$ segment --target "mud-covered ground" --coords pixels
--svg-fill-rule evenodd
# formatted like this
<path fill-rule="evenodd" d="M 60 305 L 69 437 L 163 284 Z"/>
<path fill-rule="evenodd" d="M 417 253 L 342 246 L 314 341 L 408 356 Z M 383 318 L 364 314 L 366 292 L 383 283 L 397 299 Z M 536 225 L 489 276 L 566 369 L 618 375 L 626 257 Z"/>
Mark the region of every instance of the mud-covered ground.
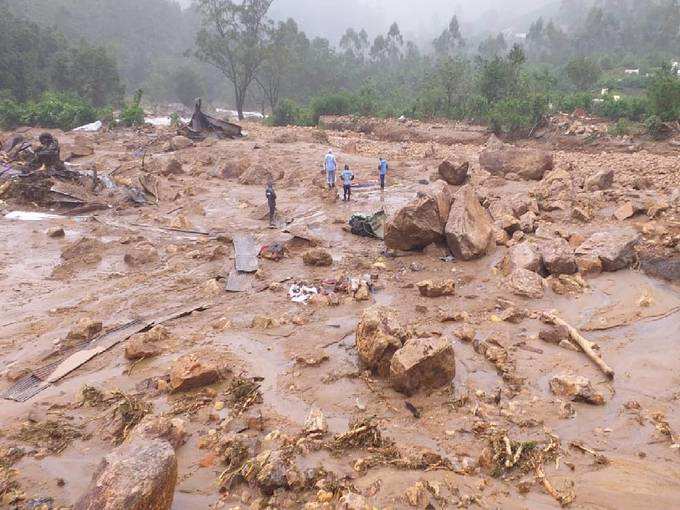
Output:
<path fill-rule="evenodd" d="M 0 392 L 27 374 L 54 361 L 69 345 L 68 335 L 82 319 L 101 321 L 105 332 L 136 319 L 158 319 L 181 309 L 203 306 L 202 310 L 166 323 L 159 354 L 136 361 L 125 359 L 126 341 L 114 345 L 25 402 L 0 401 L 1 508 L 28 508 L 34 498 L 52 498 L 51 508 L 69 508 L 84 493 L 99 462 L 129 432 L 116 419 L 123 392 L 141 411 L 183 419 L 188 438 L 177 450 L 179 470 L 172 509 L 229 508 L 361 508 L 364 503 L 371 508 L 555 508 L 561 505 L 546 489 L 538 470 L 573 509 L 670 508 L 680 506 L 680 288 L 677 282 L 650 276 L 637 268 L 584 277 L 577 289 L 549 288 L 542 299 L 526 299 L 509 293 L 498 265 L 509 249 L 499 244 L 491 254 L 473 262 L 441 261 L 442 252 L 386 254 L 383 241 L 351 235 L 346 226 L 351 213 L 384 210 L 390 215 L 431 185 L 427 183 L 443 159 L 469 159 L 473 184 L 493 198 L 533 191 L 541 182 L 497 179 L 478 167 L 482 146 L 423 142 L 388 142 L 351 132 L 249 126 L 244 140 L 208 140 L 178 151 L 166 146 L 175 134 L 166 128 L 84 135 L 95 154 L 72 161 L 81 170 L 113 175 L 118 183 L 133 182 L 144 167 L 159 175 L 159 204 L 137 207 L 117 201 L 112 209 L 75 217 L 61 215 L 29 221 L 4 217 L 13 210 L 50 212 L 36 205 L 6 202 L 0 224 Z M 557 148 L 554 165 L 578 181 L 606 167 L 616 171 L 611 191 L 575 194 L 564 207 L 539 212 L 539 223 L 571 240 L 625 224 L 643 232 L 645 248 L 671 258 L 678 255 L 680 173 L 677 155 L 616 151 L 593 154 Z M 415 333 L 446 338 L 454 344 L 457 370 L 452 385 L 406 397 L 360 365 L 354 343 L 356 325 L 364 309 L 375 303 L 391 307 Z M 269 493 L 254 481 L 224 483 L 233 466 L 226 451 L 236 442 L 247 445 L 250 458 L 266 450 L 285 449 L 288 461 L 302 473 L 322 467 L 309 481 Z M 260 245 L 285 243 L 288 255 L 280 261 L 261 259 L 251 292 L 229 293 L 223 290 L 234 259 L 232 237 L 243 232 L 253 235 Z M 617 374 L 609 381 L 583 353 L 539 340 L 539 313 L 552 310 L 600 347 L 602 356 Z M 168 393 L 167 376 L 175 359 L 196 351 L 198 359 L 217 359 L 223 370 L 221 382 L 187 392 Z M 359 277 L 369 273 L 374 283 L 370 301 L 358 302 L 349 293 L 316 299 L 307 305 L 291 302 L 287 290 L 296 281 L 325 288 L 346 277 Z M 348 204 L 322 191 L 321 160 L 329 148 L 355 172 L 357 188 Z M 587 377 L 606 400 L 604 407 L 572 402 L 551 393 L 550 378 L 564 371 Z M 545 463 L 507 468 L 491 457 L 494 433 L 546 450 Z M 333 438 L 347 431 L 359 420 L 368 420 L 394 448 L 336 445 Z M 459 337 L 463 328 L 503 349 L 513 376 L 504 380 L 491 362 Z M 306 267 L 301 258 L 311 241 L 291 236 L 299 228 L 333 255 L 332 267 Z M 416 282 L 454 279 L 457 295 L 433 299 L 419 296 Z M 669 206 L 619 221 L 611 216 L 625 202 L 645 199 Z M 268 229 L 264 182 L 271 173 L 277 180 L 279 228 Z M 306 419 L 313 407 L 323 411 L 329 430 L 323 438 L 301 440 Z M 233 400 L 235 382 L 254 381 L 259 387 L 246 402 Z M 377 186 L 377 156 L 387 157 L 391 169 L 384 194 Z M 107 400 L 93 403 L 82 396 L 83 387 L 99 389 Z M 161 175 L 172 157 L 182 165 L 182 173 Z M 587 221 L 572 219 L 573 206 L 588 208 Z M 394 461 L 427 452 L 421 465 Z M 348 503 L 347 493 L 362 496 L 361 503 Z M 64 237 L 47 236 L 54 228 L 64 228 Z M 74 135 L 58 134 L 63 145 Z"/>

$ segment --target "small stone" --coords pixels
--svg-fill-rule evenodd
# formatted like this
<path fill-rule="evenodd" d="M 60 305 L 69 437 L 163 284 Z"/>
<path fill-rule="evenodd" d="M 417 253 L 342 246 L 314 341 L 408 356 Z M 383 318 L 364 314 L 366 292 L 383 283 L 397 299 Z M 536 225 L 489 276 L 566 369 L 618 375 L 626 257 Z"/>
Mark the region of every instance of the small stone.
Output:
<path fill-rule="evenodd" d="M 517 268 L 506 278 L 505 282 L 508 288 L 513 294 L 532 299 L 541 299 L 544 295 L 543 279 L 536 273 L 525 269 Z"/>
<path fill-rule="evenodd" d="M 462 342 L 469 343 L 474 342 L 476 335 L 476 331 L 470 326 L 465 326 L 458 328 L 454 333 L 454 335 L 459 338 Z"/>
<path fill-rule="evenodd" d="M 323 267 L 327 267 L 333 265 L 333 259 L 331 255 L 328 251 L 318 248 L 307 251 L 303 256 L 303 260 L 304 264 L 308 266 Z"/>
<path fill-rule="evenodd" d="M 63 228 L 59 227 L 49 229 L 46 233 L 46 235 L 51 238 L 61 238 L 65 237 L 65 232 Z"/>
<path fill-rule="evenodd" d="M 397 351 L 392 358 L 390 366 L 390 382 L 397 391 L 410 395 L 422 388 L 437 388 L 449 384 L 455 375 L 455 359 L 453 347 L 450 341 L 444 338 L 419 338 L 409 340 L 406 345 Z"/>
<path fill-rule="evenodd" d="M 101 333 L 103 325 L 101 321 L 97 321 L 89 318 L 83 318 L 71 329 L 66 338 L 67 342 L 83 342 L 92 339 L 100 333 Z"/>
<path fill-rule="evenodd" d="M 614 180 L 614 171 L 610 169 L 608 170 L 601 170 L 594 174 L 588 177 L 585 182 L 585 187 L 586 191 L 592 191 L 603 190 L 611 188 L 613 184 Z"/>
<path fill-rule="evenodd" d="M 397 350 L 401 348 L 408 335 L 406 331 L 397 319 L 396 313 L 392 309 L 382 306 L 375 306 L 365 310 L 357 326 L 356 333 L 356 345 L 360 361 L 373 371 L 384 377 L 389 374 L 390 364 L 392 357 Z"/>
<path fill-rule="evenodd" d="M 585 255 L 576 257 L 576 261 L 579 272 L 584 275 L 590 275 L 599 274 L 602 272 L 603 268 L 600 258 L 595 255 Z"/>
<path fill-rule="evenodd" d="M 309 414 L 306 419 L 304 426 L 304 430 L 306 434 L 311 435 L 322 435 L 326 433 L 328 428 L 326 418 L 323 412 L 318 408 L 315 407 L 311 409 Z"/>
<path fill-rule="evenodd" d="M 455 295 L 455 282 L 451 280 L 440 281 L 434 282 L 430 280 L 426 280 L 416 284 L 419 290 L 421 296 L 431 298 L 436 298 Z"/>
<path fill-rule="evenodd" d="M 595 405 L 604 405 L 605 401 L 603 395 L 595 391 L 590 381 L 584 377 L 580 376 L 576 376 L 569 374 L 561 374 L 552 378 L 550 382 L 551 391 L 557 396 L 568 397 L 575 401 L 580 401 Z"/>
<path fill-rule="evenodd" d="M 205 359 L 197 353 L 193 353 L 181 357 L 173 363 L 170 372 L 170 387 L 173 392 L 185 391 L 196 388 L 212 384 L 218 381 L 220 377 L 219 370 L 216 364 L 211 359 Z"/>
<path fill-rule="evenodd" d="M 614 213 L 614 217 L 619 221 L 623 221 L 632 217 L 635 215 L 635 209 L 631 203 L 627 203 L 617 208 Z"/>
<path fill-rule="evenodd" d="M 178 135 L 172 138 L 170 144 L 171 149 L 176 151 L 177 150 L 185 149 L 189 147 L 193 146 L 193 141 L 185 136 Z"/>

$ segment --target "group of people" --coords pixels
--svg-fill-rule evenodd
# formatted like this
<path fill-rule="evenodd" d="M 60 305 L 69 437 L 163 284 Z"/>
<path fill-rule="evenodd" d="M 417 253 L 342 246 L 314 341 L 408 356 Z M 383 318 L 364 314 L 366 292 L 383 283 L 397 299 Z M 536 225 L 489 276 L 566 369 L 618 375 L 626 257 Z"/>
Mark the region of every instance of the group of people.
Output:
<path fill-rule="evenodd" d="M 329 150 L 324 159 L 324 168 L 326 175 L 329 189 L 335 188 L 336 184 L 336 174 L 338 166 L 337 160 L 331 149 Z M 349 165 L 345 163 L 343 171 L 339 174 L 343 185 L 343 201 L 349 201 L 351 197 L 351 186 L 355 176 L 350 169 Z M 381 189 L 384 190 L 386 178 L 389 166 L 385 159 L 381 156 L 378 166 L 379 180 Z"/>
<path fill-rule="evenodd" d="M 336 185 L 338 164 L 335 156 L 330 149 L 324 159 L 323 167 L 325 171 L 329 190 L 335 189 Z M 343 186 L 343 201 L 350 201 L 352 182 L 355 177 L 348 164 L 345 164 L 343 170 L 340 174 L 340 178 Z M 273 187 L 273 183 L 270 182 L 266 188 L 266 194 L 269 210 L 270 227 L 274 227 L 276 211 L 276 193 Z M 380 156 L 378 166 L 378 174 L 381 190 L 384 190 L 386 183 L 386 178 L 389 168 L 388 162 Z"/>

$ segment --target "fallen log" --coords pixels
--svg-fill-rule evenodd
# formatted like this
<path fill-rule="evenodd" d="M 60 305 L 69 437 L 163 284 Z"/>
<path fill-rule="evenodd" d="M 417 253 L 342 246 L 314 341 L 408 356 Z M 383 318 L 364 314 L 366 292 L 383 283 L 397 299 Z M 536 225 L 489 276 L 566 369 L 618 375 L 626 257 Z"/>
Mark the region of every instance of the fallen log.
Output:
<path fill-rule="evenodd" d="M 582 336 L 577 329 L 572 326 L 552 313 L 542 313 L 541 318 L 545 323 L 563 327 L 567 330 L 572 341 L 576 343 L 587 356 L 599 367 L 602 372 L 606 374 L 608 378 L 613 379 L 615 374 L 614 370 L 606 364 L 606 363 L 598 353 L 594 349 L 594 344 Z"/>

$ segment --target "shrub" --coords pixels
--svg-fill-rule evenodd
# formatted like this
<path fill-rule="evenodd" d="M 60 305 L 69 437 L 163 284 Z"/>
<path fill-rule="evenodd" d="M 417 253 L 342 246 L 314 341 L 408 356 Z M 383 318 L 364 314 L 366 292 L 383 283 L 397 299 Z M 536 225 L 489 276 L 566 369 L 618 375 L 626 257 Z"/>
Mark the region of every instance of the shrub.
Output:
<path fill-rule="evenodd" d="M 609 95 L 604 98 L 603 102 L 597 104 L 595 111 L 598 115 L 617 121 L 622 118 L 634 121 L 639 121 L 649 112 L 649 103 L 645 97 L 621 97 L 617 102 L 613 96 Z"/>
<path fill-rule="evenodd" d="M 663 66 L 650 81 L 647 92 L 651 114 L 658 116 L 663 121 L 671 121 L 680 119 L 680 78 L 675 71 L 668 66 Z"/>
<path fill-rule="evenodd" d="M 144 123 L 144 111 L 141 105 L 141 100 L 143 92 L 142 90 L 138 90 L 135 94 L 133 101 L 125 106 L 120 114 L 119 121 L 124 125 L 129 127 L 143 125 Z"/>
<path fill-rule="evenodd" d="M 548 102 L 546 97 L 540 94 L 532 94 L 522 97 L 514 97 L 497 102 L 491 106 L 487 118 L 491 129 L 496 133 L 506 133 L 515 135 L 523 133 L 527 133 L 541 122 L 548 110 Z"/>
<path fill-rule="evenodd" d="M 631 134 L 631 127 L 629 122 L 625 118 L 620 118 L 616 123 L 608 128 L 608 133 L 614 136 L 625 136 Z"/>
<path fill-rule="evenodd" d="M 90 105 L 82 99 L 74 95 L 65 93 L 45 92 L 38 102 L 31 102 L 21 103 L 8 99 L 0 100 L 0 124 L 6 129 L 10 129 L 20 125 L 28 125 L 49 128 L 58 128 L 64 130 L 69 130 L 84 124 L 91 123 L 97 119 L 97 111 Z"/>
<path fill-rule="evenodd" d="M 351 95 L 344 93 L 338 93 L 319 96 L 313 98 L 310 104 L 311 117 L 314 124 L 318 124 L 320 116 L 325 115 L 347 115 L 357 111 L 353 107 L 354 99 Z"/>
<path fill-rule="evenodd" d="M 301 109 L 299 105 L 292 100 L 288 99 L 281 99 L 273 111 L 271 122 L 274 126 L 298 125 L 300 123 Z"/>
<path fill-rule="evenodd" d="M 663 122 L 659 116 L 653 115 L 646 119 L 645 124 L 645 128 L 650 136 L 655 140 L 660 140 L 666 137 L 667 133 Z"/>
<path fill-rule="evenodd" d="M 560 97 L 557 102 L 557 106 L 560 111 L 570 113 L 574 111 L 578 108 L 581 108 L 589 112 L 593 110 L 593 96 L 589 93 L 574 93 L 576 94 L 571 94 Z"/>

